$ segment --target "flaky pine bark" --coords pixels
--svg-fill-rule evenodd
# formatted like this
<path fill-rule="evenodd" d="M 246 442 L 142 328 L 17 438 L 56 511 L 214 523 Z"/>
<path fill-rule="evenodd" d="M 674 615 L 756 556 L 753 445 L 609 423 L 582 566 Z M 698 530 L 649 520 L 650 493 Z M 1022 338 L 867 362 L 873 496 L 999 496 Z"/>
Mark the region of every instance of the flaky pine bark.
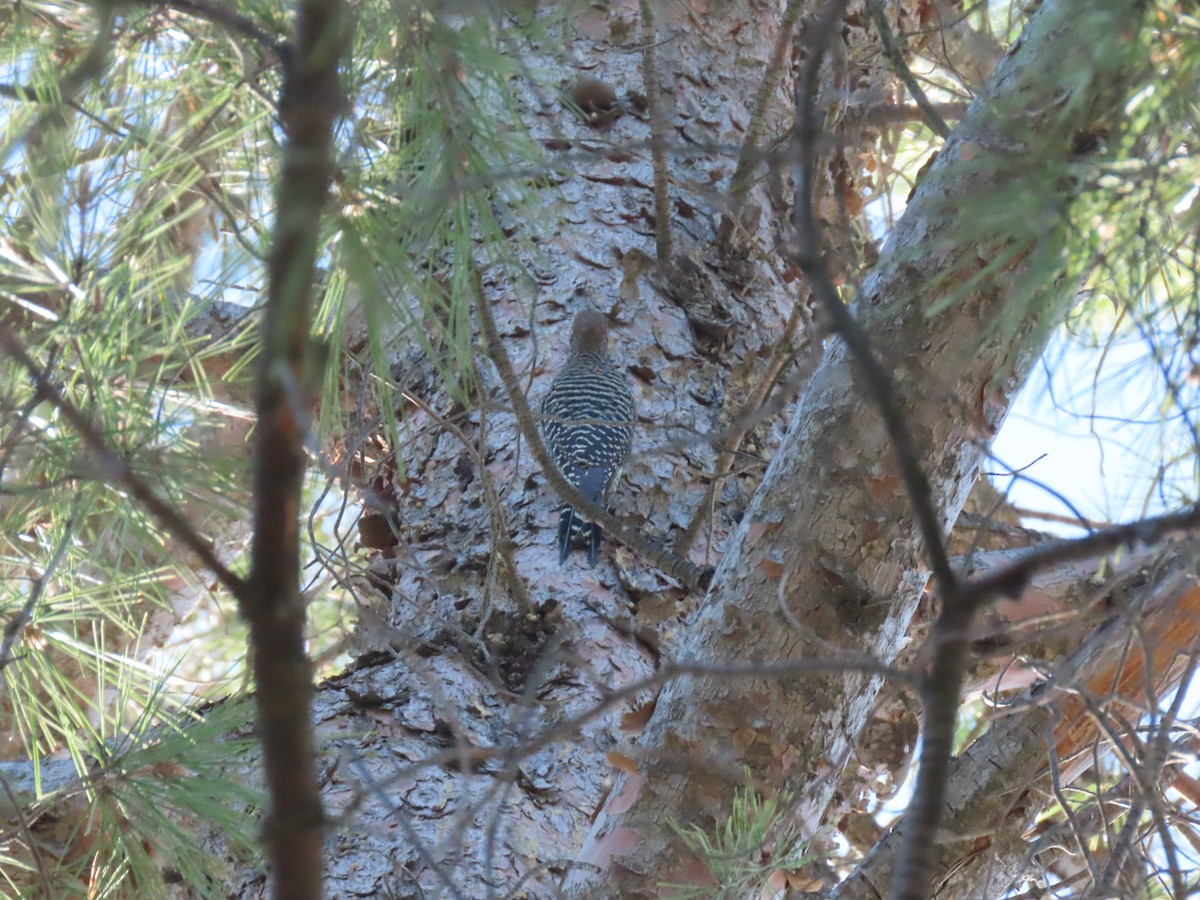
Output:
<path fill-rule="evenodd" d="M 553 548 L 556 500 L 525 449 L 492 365 L 481 352 L 476 406 L 461 414 L 417 342 L 403 334 L 392 371 L 403 412 L 397 481 L 371 480 L 371 511 L 393 509 L 397 544 L 382 551 L 360 593 L 366 607 L 359 648 L 382 650 L 317 696 L 316 716 L 322 736 L 349 761 L 330 769 L 327 810 L 354 823 L 340 835 L 326 875 L 331 895 L 420 892 L 430 896 L 553 895 L 571 866 L 633 729 L 621 716 L 653 696 L 646 690 L 585 719 L 608 695 L 652 676 L 661 657 L 672 658 L 681 620 L 697 601 L 628 552 L 609 542 L 595 571 L 573 559 L 560 568 Z M 522 112 L 534 135 L 548 149 L 547 170 L 562 180 L 545 194 L 555 233 L 528 262 L 530 280 L 505 277 L 503 266 L 481 267 L 480 281 L 500 336 L 534 410 L 564 357 L 571 316 L 589 305 L 610 314 L 612 345 L 637 394 L 640 428 L 613 505 L 626 519 L 656 538 L 683 532 L 698 510 L 723 432 L 763 381 L 773 355 L 785 360 L 804 345 L 809 318 L 788 263 L 773 253 L 786 221 L 788 195 L 755 189 L 733 214 L 740 252 L 714 249 L 725 200 L 715 189 L 729 180 L 769 59 L 791 59 L 791 36 L 779 44 L 783 9 L 757 0 L 709 8 L 666 3 L 656 17 L 659 102 L 648 109 L 641 24 L 633 7 L 588 7 L 554 35 L 568 46 L 523 47 L 522 64 L 545 73 L 585 112 L 582 118 L 551 92 L 522 81 Z M 771 415 L 752 431 L 692 555 L 696 562 L 714 562 L 751 493 L 783 430 Z M 841 55 L 827 107 L 844 111 L 847 92 L 860 91 L 865 105 L 887 96 L 892 79 L 861 17 Z M 646 271 L 655 254 L 651 118 L 665 117 L 674 256 L 670 266 Z M 765 151 L 791 125 L 791 66 L 767 89 L 757 145 Z M 556 605 L 540 645 L 533 629 L 509 641 L 499 614 L 515 608 L 523 588 L 535 604 Z M 255 895 L 255 874 L 240 868 L 234 886 Z M 781 339 L 794 312 L 801 324 L 794 345 Z M 512 567 L 501 559 L 499 531 L 511 542 Z M 856 197 L 867 190 L 850 181 L 839 188 Z"/>
<path fill-rule="evenodd" d="M 465 412 L 445 394 L 428 358 L 406 339 L 392 372 L 404 398 L 403 482 L 369 481 L 372 511 L 394 503 L 397 542 L 359 585 L 365 608 L 360 646 L 378 652 L 330 683 L 315 698 L 315 718 L 328 763 L 322 789 L 328 815 L 347 824 L 326 845 L 329 895 L 551 896 L 574 869 L 576 894 L 638 896 L 656 893 L 661 880 L 704 880 L 674 841 L 669 820 L 706 827 L 727 812 L 734 783 L 746 768 L 768 793 L 784 787 L 801 798 L 800 812 L 811 831 L 819 823 L 878 685 L 866 676 L 720 682 L 701 678 L 669 686 L 640 748 L 621 744 L 638 724 L 619 718 L 631 703 L 583 718 L 607 697 L 652 674 L 660 656 L 706 662 L 781 661 L 844 649 L 891 659 L 901 643 L 925 577 L 890 444 L 836 340 L 795 417 L 757 498 L 743 517 L 744 486 L 759 476 L 752 468 L 720 496 L 713 527 L 713 557 L 702 537 L 694 558 L 728 557 L 699 618 L 689 618 L 692 601 L 619 548 L 607 547 L 601 566 L 559 568 L 554 557 L 555 502 L 522 448 L 491 366 L 481 357 L 478 404 Z M 719 433 L 754 390 L 797 299 L 788 265 L 758 251 L 785 240 L 788 195 L 774 170 L 764 193 L 735 211 L 739 245 L 756 251 L 731 261 L 712 252 L 721 198 L 759 74 L 774 53 L 781 13 L 773 4 L 669 5 L 658 14 L 657 70 L 664 90 L 659 112 L 644 110 L 637 19 L 623 10 L 591 8 L 571 22 L 571 65 L 531 52 L 526 61 L 559 74 L 564 93 L 580 99 L 581 76 L 603 76 L 619 103 L 582 121 L 530 88 L 524 110 L 537 138 L 572 167 L 546 201 L 563 226 L 530 264 L 537 301 L 493 271 L 483 272 L 484 290 L 533 405 L 561 361 L 571 314 L 590 303 L 611 314 L 615 350 L 635 380 L 644 425 L 615 505 L 651 534 L 684 530 L 705 490 L 699 473 L 712 466 L 716 454 L 695 433 Z M 958 298 L 934 319 L 924 316 L 938 298 L 1005 251 L 1000 241 L 963 243 L 955 227 L 989 199 L 1023 189 L 1028 168 L 1047 147 L 1058 162 L 1107 89 L 1107 71 L 1080 78 L 1072 113 L 1040 115 L 1058 103 L 1040 94 L 1033 74 L 1078 65 L 1071 23 L 1053 22 L 1060 5 L 1050 4 L 921 184 L 887 257 L 865 285 L 857 310 L 895 374 L 945 521 L 951 521 L 973 480 L 984 441 L 998 425 L 1057 307 L 1053 295 L 1021 298 L 1027 317 L 998 325 L 1023 270 L 1019 252 L 987 291 Z M 515 683 L 499 677 L 510 660 L 496 641 L 495 610 L 513 609 L 519 593 L 497 559 L 497 528 L 510 537 L 513 570 L 534 601 L 561 609 L 544 645 L 523 646 L 529 670 Z M 669 125 L 676 264 L 643 278 L 654 251 L 649 115 L 664 115 Z M 832 67 L 827 110 L 859 92 L 869 98 L 891 80 L 859 57 L 862 46 L 847 38 Z M 618 783 L 577 869 L 578 854 L 614 765 L 639 773 Z M 781 135 L 789 124 L 790 78 L 773 91 L 765 135 Z M 228 885 L 231 895 L 258 897 L 261 874 L 236 863 Z M 748 449 L 770 458 L 778 437 L 768 424 Z M 852 6 L 842 34 L 862 37 L 866 15 Z M 823 196 L 821 217 L 835 223 L 838 203 Z"/>
<path fill-rule="evenodd" d="M 874 405 L 842 343 L 831 345 L 787 430 L 768 413 L 727 465 L 717 455 L 748 397 L 753 412 L 781 373 L 798 385 L 791 357 L 807 340 L 807 290 L 797 277 L 789 230 L 792 67 L 812 51 L 814 8 L 747 0 L 719 5 L 665 4 L 640 20 L 633 4 L 572 8 L 553 40 L 519 43 L 518 107 L 548 156 L 537 177 L 553 222 L 551 239 L 520 244 L 520 273 L 464 238 L 453 261 L 478 253 L 479 307 L 491 311 L 533 408 L 562 360 L 571 315 L 591 305 L 609 314 L 616 353 L 638 392 L 643 427 L 613 506 L 650 536 L 699 534 L 694 561 L 725 563 L 704 606 L 622 548 L 607 544 L 600 567 L 557 566 L 553 538 L 557 501 L 524 448 L 491 361 L 479 353 L 467 391 L 450 396 L 430 348 L 401 333 L 391 370 L 358 372 L 367 383 L 396 389 L 400 439 L 385 447 L 377 409 L 363 409 L 363 438 L 344 437 L 337 457 L 368 498 L 360 538 L 378 554 L 355 586 L 363 609 L 357 665 L 316 692 L 321 798 L 288 788 L 311 754 L 308 736 L 272 729 L 276 758 L 272 782 L 296 858 L 309 865 L 295 891 L 315 891 L 322 862 L 330 896 L 556 896 L 567 878 L 575 895 L 636 897 L 667 893 L 662 881 L 707 882 L 713 874 L 681 850 L 671 825 L 710 827 L 730 812 L 733 787 L 747 779 L 765 796 L 788 790 L 807 834 L 832 821 L 830 795 L 853 781 L 843 770 L 868 716 L 879 684 L 844 657 L 893 659 L 905 641 L 926 575 L 909 505 Z M 1115 57 L 1088 54 L 1096 31 L 1134 39 L 1132 3 L 1096 6 L 1049 2 L 934 163 L 855 308 L 894 378 L 944 526 L 955 517 L 989 439 L 1063 304 L 1055 277 L 1062 210 L 1078 186 L 1069 176 L 1047 191 L 1038 169 L 1057 171 L 1121 90 Z M 849 3 L 829 45 L 820 101 L 823 159 L 816 202 L 836 276 L 857 283 L 870 138 L 851 112 L 898 97 L 861 5 Z M 280 668 L 259 664 L 260 703 L 301 725 L 308 684 L 300 649 L 294 491 L 259 491 L 261 554 L 255 582 L 284 604 L 250 616 L 267 643 L 291 638 Z M 1044 706 L 965 755 L 951 787 L 952 813 L 968 810 L 981 774 L 1000 763 L 1025 777 L 1043 754 Z M 303 461 L 294 420 L 311 385 L 297 370 L 259 422 L 263 479 L 282 474 L 267 434 L 274 425 L 294 480 Z M 315 199 L 280 220 L 306 231 L 301 252 L 277 245 L 274 287 L 314 256 Z M 979 220 L 1035 184 L 1051 198 L 1045 218 L 978 228 Z M 229 896 L 262 896 L 264 873 L 230 856 Z M 841 656 L 843 665 L 785 679 L 751 666 Z M 656 668 L 696 662 L 657 699 L 657 713 L 640 743 L 632 739 L 654 707 Z M 446 97 L 474 83 L 452 40 L 444 50 Z M 729 469 L 707 527 L 692 528 L 711 471 Z M 892 871 L 883 849 L 861 871 L 866 884 L 885 890 Z M 898 34 L 914 33 L 917 13 L 898 2 L 886 8 Z M 304 313 L 277 317 L 297 353 L 307 332 Z M 1020 845 L 1012 832 L 995 842 L 1009 880 Z M 446 14 L 458 29 L 469 10 L 423 9 L 413 31 Z M 1143 674 L 1132 670 L 1083 682 L 1095 693 Z M 962 896 L 986 896 L 1001 879 L 962 880 Z M 446 260 L 431 254 L 412 263 L 436 283 Z M 965 851 L 955 846 L 937 859 L 943 877 Z M 748 664 L 737 677 L 714 675 L 712 664 Z M 764 155 L 733 158 L 748 134 Z M 311 89 L 284 113 L 295 115 L 323 92 Z M 448 167 L 465 151 L 446 130 Z M 507 169 L 487 201 L 502 206 Z M 903 754 L 882 754 L 882 763 L 899 772 Z M 452 327 L 472 328 L 464 302 Z M 262 787 L 262 759 L 244 761 Z M 206 845 L 226 855 L 220 834 Z"/>
<path fill-rule="evenodd" d="M 629 738 L 621 715 L 652 696 L 645 690 L 587 719 L 607 695 L 651 676 L 693 598 L 626 551 L 608 542 L 594 571 L 573 558 L 560 568 L 555 550 L 556 501 L 524 446 L 491 362 L 480 353 L 478 393 L 463 411 L 412 334 L 402 334 L 390 373 L 402 414 L 395 480 L 377 476 L 378 446 L 346 437 L 346 455 L 361 464 L 370 513 L 386 521 L 375 536 L 385 546 L 359 588 L 363 607 L 358 666 L 317 694 L 314 718 L 331 762 L 324 799 L 329 816 L 351 823 L 330 841 L 326 888 L 331 896 L 554 896 L 612 775 L 610 751 Z M 758 386 L 798 300 L 785 263 L 769 254 L 723 260 L 712 248 L 721 204 L 710 188 L 728 178 L 764 68 L 775 49 L 781 13 L 774 3 L 743 2 L 708 11 L 673 4 L 660 11 L 657 69 L 662 83 L 677 264 L 698 279 L 672 294 L 673 274 L 647 275 L 642 261 L 654 257 L 652 168 L 637 10 L 587 8 L 540 48 L 522 45 L 522 64 L 551 76 L 562 95 L 519 79 L 521 112 L 547 151 L 546 172 L 561 180 L 545 195 L 555 234 L 527 264 L 532 280 L 506 278 L 502 266 L 481 267 L 482 290 L 533 409 L 564 358 L 571 316 L 589 305 L 610 314 L 613 348 L 638 396 L 640 423 L 631 458 L 613 504 L 625 518 L 658 538 L 682 531 L 698 509 L 716 453 L 707 436 L 723 430 Z M 716 556 L 762 468 L 742 462 L 732 474 L 693 557 Z M 763 147 L 789 126 L 791 84 L 786 72 L 769 93 L 761 141 Z M 777 223 L 756 191 L 756 212 L 738 220 L 757 248 L 775 245 Z M 548 614 L 526 633 L 506 634 L 503 615 L 517 608 L 523 591 Z M 237 896 L 259 896 L 262 877 L 249 866 L 234 864 L 228 890 Z M 770 454 L 782 430 L 771 417 L 752 432 L 754 453 Z M 587 93 L 599 76 L 616 100 L 600 114 Z M 561 97 L 584 108 L 580 117 Z"/>
<path fill-rule="evenodd" d="M 1065 162 L 1077 136 L 1094 126 L 1121 99 L 1124 72 L 1118 59 L 1095 59 L 1088 49 L 1093 33 L 1137 36 L 1138 9 L 1123 0 L 1081 9 L 1070 3 L 1045 3 L 947 142 L 916 192 L 875 270 L 865 281 L 853 310 L 893 372 L 900 400 L 944 524 L 953 521 L 973 482 L 985 449 L 1064 306 L 1063 290 L 1050 270 L 1033 290 L 1025 276 L 1034 257 L 1043 265 L 1058 252 L 1052 224 L 1039 233 L 963 241 L 959 221 L 1035 184 L 1030 174 Z M 902 640 L 927 577 L 923 553 L 885 431 L 842 342 L 833 341 L 798 406 L 789 430 L 725 555 L 715 581 L 678 654 L 683 659 L 719 663 L 829 655 L 832 647 L 892 660 Z M 739 772 L 748 771 L 756 782 L 793 792 L 805 828 L 815 832 L 879 687 L 879 678 L 853 673 L 796 681 L 735 682 L 703 677 L 667 686 L 641 739 L 637 773 L 621 777 L 590 835 L 573 887 L 575 897 L 602 891 L 620 897 L 656 896 L 663 881 L 704 884 L 710 876 L 675 837 L 670 821 L 709 825 L 728 812 Z M 961 290 L 984 265 L 1006 260 L 980 290 Z M 1060 199 L 1067 204 L 1078 186 L 1064 182 Z M 954 299 L 931 316 L 947 295 Z"/>

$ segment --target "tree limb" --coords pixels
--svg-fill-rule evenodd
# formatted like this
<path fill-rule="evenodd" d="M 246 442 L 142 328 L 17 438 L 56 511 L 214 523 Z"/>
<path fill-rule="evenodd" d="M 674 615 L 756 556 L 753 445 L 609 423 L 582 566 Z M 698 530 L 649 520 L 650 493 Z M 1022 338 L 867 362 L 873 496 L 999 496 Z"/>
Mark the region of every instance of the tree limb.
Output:
<path fill-rule="evenodd" d="M 315 768 L 315 744 L 310 714 L 312 691 L 311 664 L 305 652 L 305 604 L 300 592 L 300 498 L 306 466 L 305 444 L 312 385 L 317 380 L 311 343 L 312 287 L 323 210 L 333 170 L 333 128 L 344 107 L 337 69 L 351 34 L 349 11 L 341 0 L 299 0 L 295 60 L 286 70 L 278 111 L 286 138 L 278 187 L 275 229 L 268 264 L 268 298 L 263 321 L 256 402 L 258 417 L 254 448 L 254 528 L 250 588 L 240 607 L 249 624 L 258 714 L 258 734 L 263 746 L 265 775 L 270 801 L 263 832 L 273 875 L 272 895 L 280 900 L 316 900 L 322 896 L 325 820 Z"/>

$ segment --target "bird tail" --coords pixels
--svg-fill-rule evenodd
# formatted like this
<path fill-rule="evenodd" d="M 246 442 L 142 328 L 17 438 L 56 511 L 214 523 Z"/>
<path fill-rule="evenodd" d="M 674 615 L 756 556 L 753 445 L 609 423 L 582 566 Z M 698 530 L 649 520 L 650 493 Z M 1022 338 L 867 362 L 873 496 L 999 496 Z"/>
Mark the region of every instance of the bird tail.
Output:
<path fill-rule="evenodd" d="M 558 534 L 559 559 L 560 565 L 565 564 L 572 547 L 578 545 L 586 545 L 588 549 L 588 562 L 590 567 L 595 567 L 598 561 L 598 552 L 603 536 L 603 530 L 598 524 L 585 521 L 570 507 L 564 507 L 560 514 Z"/>
<path fill-rule="evenodd" d="M 581 524 L 571 507 L 565 507 L 561 510 L 558 533 L 558 544 L 560 555 L 560 566 L 564 564 L 569 556 L 572 543 L 572 530 L 579 527 L 576 523 Z"/>
<path fill-rule="evenodd" d="M 588 543 L 588 554 L 589 566 L 594 568 L 598 560 L 598 552 L 603 535 L 601 525 L 594 523 L 588 523 L 587 529 Z"/>
<path fill-rule="evenodd" d="M 560 515 L 558 542 L 560 554 L 560 565 L 564 564 L 573 545 L 586 545 L 588 549 L 588 561 L 590 567 L 595 567 L 598 561 L 598 553 L 603 535 L 602 529 L 598 524 L 585 521 L 570 507 L 564 507 Z M 583 469 L 579 476 L 578 488 L 586 497 L 599 505 L 603 504 L 607 485 L 612 481 L 612 473 L 608 468 L 600 466 Z"/>

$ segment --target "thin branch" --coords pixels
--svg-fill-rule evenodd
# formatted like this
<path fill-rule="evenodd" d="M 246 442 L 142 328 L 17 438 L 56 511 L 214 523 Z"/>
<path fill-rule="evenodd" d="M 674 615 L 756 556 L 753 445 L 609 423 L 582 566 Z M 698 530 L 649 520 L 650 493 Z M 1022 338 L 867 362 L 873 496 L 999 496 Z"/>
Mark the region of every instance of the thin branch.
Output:
<path fill-rule="evenodd" d="M 480 322 L 489 355 L 499 374 L 522 434 L 547 480 L 562 499 L 589 520 L 598 523 L 605 532 L 693 590 L 704 591 L 711 582 L 714 570 L 710 567 L 701 567 L 677 556 L 658 543 L 650 541 L 622 523 L 601 507 L 587 499 L 559 473 L 541 439 L 536 423 L 518 383 L 507 353 L 499 337 L 491 310 L 476 271 L 472 279 Z"/>
<path fill-rule="evenodd" d="M 944 139 L 950 135 L 950 128 L 922 89 L 905 61 L 887 20 L 882 0 L 868 0 L 867 7 L 877 29 L 882 45 L 895 73 L 905 85 L 923 114 L 925 123 L 939 136 Z"/>
<path fill-rule="evenodd" d="M 1170 706 L 1147 743 L 1147 752 L 1143 758 L 1143 765 L 1134 773 L 1142 788 L 1142 797 L 1149 808 L 1168 864 L 1168 873 L 1172 883 L 1172 896 L 1186 896 L 1175 843 L 1163 807 L 1163 798 L 1159 783 L 1170 759 L 1172 747 L 1171 732 L 1179 718 L 1180 710 L 1196 672 L 1200 643 L 1193 641 L 1184 675 L 1180 678 L 1174 697 Z M 1144 652 L 1149 659 L 1152 655 L 1147 647 Z M 1149 681 L 1151 674 L 1147 666 L 1146 675 Z"/>
<path fill-rule="evenodd" d="M 914 442 L 903 415 L 894 384 L 875 354 L 868 335 L 842 302 L 825 265 L 813 205 L 819 131 L 815 115 L 815 95 L 822 58 L 848 0 L 832 0 L 814 30 L 814 37 L 797 96 L 797 136 L 800 161 L 793 218 L 799 242 L 796 260 L 829 318 L 833 329 L 848 346 L 863 375 L 867 393 L 879 412 L 889 436 L 919 528 L 935 583 L 944 598 L 952 593 L 957 581 L 949 562 L 929 482 L 921 466 Z"/>
<path fill-rule="evenodd" d="M 305 603 L 300 591 L 300 507 L 311 396 L 318 381 L 311 335 L 312 291 L 323 210 L 334 169 L 333 136 L 336 119 L 346 109 L 337 69 L 351 37 L 351 18 L 343 0 L 299 0 L 297 11 L 295 60 L 286 69 L 279 105 L 280 122 L 286 135 L 277 190 L 277 210 L 268 265 L 268 297 L 263 321 L 256 398 L 258 420 L 254 448 L 254 529 L 250 589 L 240 607 L 249 624 L 257 705 L 257 729 L 262 745 L 269 804 L 263 835 L 270 858 L 273 896 L 279 900 L 318 900 L 322 895 L 325 819 L 315 763 L 316 749 L 310 713 L 313 688 L 311 663 L 305 652 Z"/>
<path fill-rule="evenodd" d="M 1033 519 L 1041 521 L 1052 522 L 1074 526 L 1090 530 L 1100 529 L 1112 524 L 1108 522 L 1104 522 L 1071 516 L 1067 516 L 1046 511 L 1030 509 L 1013 504 L 1012 511 L 1022 519 Z"/>
<path fill-rule="evenodd" d="M 645 87 L 651 134 L 650 146 L 653 168 L 656 251 L 658 265 L 665 271 L 670 267 L 673 254 L 666 145 L 666 124 L 656 50 L 656 31 L 653 4 L 656 0 L 640 0 L 643 47 L 643 78 Z"/>
<path fill-rule="evenodd" d="M 688 677 L 729 680 L 788 678 L 850 671 L 878 675 L 910 688 L 919 688 L 919 682 L 910 672 L 887 665 L 874 656 L 845 654 L 839 657 L 797 659 L 774 663 L 757 663 L 737 665 L 715 665 L 684 660 L 666 665 L 653 675 L 607 694 L 579 715 L 557 723 L 513 747 L 484 747 L 460 742 L 453 747 L 396 770 L 386 780 L 385 784 L 395 784 L 411 777 L 421 770 L 432 766 L 460 768 L 464 771 L 474 771 L 486 762 L 499 761 L 506 767 L 535 755 L 553 744 L 575 737 L 582 728 L 622 704 L 659 689 L 677 679 Z"/>
<path fill-rule="evenodd" d="M 43 843 L 35 838 L 29 825 L 26 814 L 28 806 L 20 803 L 11 788 L 7 779 L 0 775 L 0 784 L 10 805 L 12 811 L 11 815 L 16 818 L 20 829 L 35 863 L 40 881 L 45 897 L 51 897 L 61 893 L 53 885 L 43 859 Z"/>
<path fill-rule="evenodd" d="M 923 900 L 929 893 L 939 825 L 943 816 L 953 750 L 955 726 L 969 646 L 969 631 L 977 606 L 998 594 L 984 594 L 978 586 L 940 578 L 936 556 L 931 552 L 933 573 L 944 605 L 933 631 L 934 658 L 922 692 L 926 715 L 915 790 L 905 818 L 901 850 L 891 891 L 892 900 Z M 1036 76 L 1030 67 L 1029 81 L 999 82 L 1012 92 L 1013 84 L 1022 84 L 1020 102 L 1028 109 L 1042 109 L 1048 97 L 1058 98 L 1064 74 L 1053 67 L 1070 63 L 1061 50 L 1053 44 L 1040 48 L 1043 54 L 1056 54 L 1040 60 Z M 1087 84 L 1071 83 L 1078 99 L 1071 116 L 1042 122 L 1049 147 L 1057 140 L 1052 131 L 1075 133 L 1089 122 L 1088 115 L 1105 79 L 1115 77 L 1122 58 L 1105 59 L 1110 68 L 1090 71 Z M 1026 31 L 1043 39 L 1064 34 L 1063 23 L 1079 12 L 1070 4 L 1044 4 Z M 921 530 L 927 534 L 932 525 L 925 503 L 926 497 L 908 489 Z M 1047 97 L 1031 97 L 1029 84 L 1046 86 Z M 1115 15 L 1104 20 L 1104 28 L 1114 28 Z M 1122 14 L 1133 12 L 1135 7 L 1122 3 Z M 1059 203 L 1070 203 L 1075 197 L 1069 192 Z M 1023 65 L 1031 67 L 1035 61 L 1027 58 Z M 903 461 L 903 447 L 895 446 Z M 1036 37 L 1025 47 L 1037 45 Z M 1135 34 L 1137 25 L 1127 24 Z M 1017 578 L 1010 585 L 1024 584 Z M 911 484 L 906 472 L 906 487 Z M 1035 557 L 1048 558 L 1035 552 Z"/>
<path fill-rule="evenodd" d="M 909 807 L 900 864 L 892 891 L 893 900 L 920 900 L 928 894 L 930 860 L 945 791 L 967 649 L 966 633 L 971 617 L 968 605 L 958 602 L 958 580 L 951 567 L 930 487 L 902 412 L 891 377 L 878 360 L 866 332 L 841 301 L 824 260 L 814 210 L 819 130 L 815 113 L 818 78 L 824 55 L 844 12 L 848 0 L 830 0 L 816 24 L 796 98 L 796 122 L 799 162 L 793 218 L 798 240 L 797 262 L 823 307 L 834 330 L 847 345 L 864 379 L 866 394 L 877 409 L 887 431 L 917 523 L 938 593 L 943 598 L 943 612 L 935 627 L 935 638 L 948 632 L 957 638 L 940 642 L 922 692 L 926 714 L 916 793 Z"/>
<path fill-rule="evenodd" d="M 21 342 L 8 326 L 0 324 L 0 349 L 27 370 L 41 395 L 59 410 L 80 436 L 93 455 L 104 477 L 123 486 L 170 534 L 194 552 L 200 560 L 240 602 L 247 596 L 247 583 L 225 566 L 217 556 L 212 544 L 197 533 L 182 513 L 156 495 L 150 486 L 132 470 L 128 463 L 111 449 L 91 420 L 62 395 L 47 377 L 45 371 L 29 356 Z"/>
<path fill-rule="evenodd" d="M 404 838 L 424 865 L 426 870 L 433 873 L 446 891 L 446 895 L 458 899 L 463 897 L 451 878 L 447 868 L 434 858 L 421 836 L 408 819 L 401 804 L 397 803 L 394 797 L 386 793 L 386 785 L 375 779 L 360 758 L 352 758 L 349 763 L 360 779 L 360 783 L 376 800 L 382 808 L 387 808 L 404 833 Z"/>
<path fill-rule="evenodd" d="M 1174 533 L 1187 532 L 1200 527 L 1200 503 L 1185 512 L 1169 514 L 1110 527 L 1080 538 L 1059 540 L 1030 548 L 1015 562 L 984 577 L 962 583 L 958 595 L 959 603 L 972 612 L 996 597 L 1016 597 L 1026 588 L 1032 578 L 1040 572 L 1071 561 L 1093 557 L 1133 543 L 1152 544 Z"/>
<path fill-rule="evenodd" d="M 913 104 L 899 104 L 877 103 L 860 107 L 850 107 L 851 112 L 861 109 L 850 121 L 866 125 L 881 126 L 894 125 L 923 120 L 925 113 L 921 108 Z M 931 104 L 932 109 L 942 118 L 961 119 L 970 105 L 961 101 L 947 101 Z"/>
<path fill-rule="evenodd" d="M 731 207 L 736 210 L 748 194 L 755 169 L 762 159 L 761 143 L 766 132 L 768 108 L 791 56 L 794 30 L 800 12 L 808 6 L 800 0 L 789 0 L 777 33 L 772 56 L 763 74 L 750 116 L 745 138 L 739 152 L 737 164 L 729 184 L 728 194 Z M 737 226 L 735 217 L 726 212 L 721 225 L 719 243 L 723 246 L 727 245 Z"/>
<path fill-rule="evenodd" d="M 291 62 L 291 49 L 286 41 L 268 32 L 251 19 L 241 14 L 231 7 L 207 0 L 139 0 L 143 5 L 171 9 L 220 26 L 233 34 L 250 39 L 276 55 L 285 66 Z"/>
<path fill-rule="evenodd" d="M 12 649 L 24 627 L 32 620 L 33 613 L 45 589 L 47 582 L 59 565 L 73 537 L 79 511 L 79 495 L 76 495 L 62 537 L 42 571 L 33 581 L 30 587 L 29 594 L 21 610 L 6 623 L 3 629 L 3 640 L 0 644 L 0 681 L 7 689 L 7 679 L 3 672 L 12 659 Z"/>
<path fill-rule="evenodd" d="M 16 450 L 23 436 L 30 428 L 32 411 L 45 399 L 39 390 L 35 390 L 28 398 L 19 412 L 12 416 L 13 422 L 11 429 L 0 444 L 0 483 L 4 482 L 3 477 L 12 455 Z M 43 373 L 48 372 L 55 364 L 58 349 L 51 347 L 50 356 Z"/>
<path fill-rule="evenodd" d="M 426 413 L 438 426 L 443 428 L 460 442 L 476 467 L 489 511 L 489 520 L 493 548 L 500 557 L 502 576 L 519 614 L 523 616 L 531 614 L 534 610 L 534 603 L 528 589 L 515 564 L 514 548 L 504 510 L 482 452 L 457 425 L 439 414 L 424 401 L 410 391 L 400 390 L 401 396 Z"/>
<path fill-rule="evenodd" d="M 783 334 L 773 349 L 772 355 L 759 382 L 755 387 L 721 440 L 723 449 L 718 458 L 715 470 L 704 497 L 682 535 L 674 543 L 674 552 L 683 558 L 688 555 L 715 502 L 724 478 L 731 470 L 743 440 L 757 420 L 754 413 L 761 409 L 783 370 L 796 356 L 791 346 L 799 323 L 801 306 L 796 303 Z"/>

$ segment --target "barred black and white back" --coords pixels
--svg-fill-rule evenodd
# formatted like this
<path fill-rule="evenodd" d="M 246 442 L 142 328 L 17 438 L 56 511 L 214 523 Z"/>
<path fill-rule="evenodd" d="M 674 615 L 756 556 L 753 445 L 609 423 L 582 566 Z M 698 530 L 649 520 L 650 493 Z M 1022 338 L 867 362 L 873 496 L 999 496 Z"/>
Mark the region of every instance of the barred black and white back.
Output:
<path fill-rule="evenodd" d="M 631 447 L 636 411 L 633 396 L 623 374 L 607 354 L 607 324 L 600 313 L 585 311 L 576 317 L 572 340 L 573 352 L 553 382 L 542 406 L 542 430 L 547 447 L 564 477 L 591 501 L 603 506 L 610 491 L 618 479 Z M 585 520 L 568 505 L 561 510 L 558 534 L 560 564 L 565 562 L 573 544 L 587 544 L 589 565 L 596 565 L 602 532 L 599 526 Z M 590 325 L 592 334 L 584 334 Z"/>

